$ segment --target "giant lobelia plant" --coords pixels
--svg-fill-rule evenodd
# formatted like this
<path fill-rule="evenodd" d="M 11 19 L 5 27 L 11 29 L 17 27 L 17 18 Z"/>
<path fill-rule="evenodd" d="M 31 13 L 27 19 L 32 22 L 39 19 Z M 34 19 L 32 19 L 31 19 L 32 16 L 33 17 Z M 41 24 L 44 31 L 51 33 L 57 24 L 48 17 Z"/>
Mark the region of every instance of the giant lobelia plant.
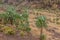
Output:
<path fill-rule="evenodd" d="M 37 16 L 36 25 L 38 28 L 41 28 L 40 33 L 40 40 L 44 40 L 45 39 L 43 33 L 43 28 L 47 28 L 46 17 L 44 16 L 39 16 L 38 18 Z"/>

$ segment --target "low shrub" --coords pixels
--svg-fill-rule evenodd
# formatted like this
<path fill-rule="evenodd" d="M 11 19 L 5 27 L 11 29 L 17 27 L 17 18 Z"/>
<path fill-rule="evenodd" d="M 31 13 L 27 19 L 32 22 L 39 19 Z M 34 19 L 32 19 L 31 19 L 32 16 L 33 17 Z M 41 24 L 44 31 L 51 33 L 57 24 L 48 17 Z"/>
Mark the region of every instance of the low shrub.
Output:
<path fill-rule="evenodd" d="M 23 37 L 25 34 L 24 30 L 23 32 L 22 30 L 20 33 L 20 37 L 21 35 Z"/>
<path fill-rule="evenodd" d="M 25 31 L 28 32 L 32 31 L 31 30 L 31 28 L 27 27 Z"/>
<path fill-rule="evenodd" d="M 29 27 L 23 27 L 19 26 L 21 27 L 17 27 L 17 29 L 22 31 L 29 32 L 31 31 L 31 28 Z"/>
<path fill-rule="evenodd" d="M 46 35 L 42 34 L 41 36 L 40 34 L 40 39 L 42 40 L 46 40 Z"/>
<path fill-rule="evenodd" d="M 6 34 L 11 35 L 15 34 L 15 32 L 13 28 L 6 26 L 4 27 L 3 28 L 3 32 Z"/>

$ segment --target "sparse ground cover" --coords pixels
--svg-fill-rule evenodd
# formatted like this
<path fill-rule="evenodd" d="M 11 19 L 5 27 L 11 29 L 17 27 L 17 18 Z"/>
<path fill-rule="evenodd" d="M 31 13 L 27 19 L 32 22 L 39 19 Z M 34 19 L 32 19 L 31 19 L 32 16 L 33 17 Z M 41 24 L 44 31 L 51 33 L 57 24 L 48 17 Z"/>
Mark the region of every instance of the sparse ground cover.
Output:
<path fill-rule="evenodd" d="M 42 16 L 46 16 L 47 20 L 47 24 L 48 26 L 46 30 L 44 29 L 43 28 L 43 32 L 46 36 L 46 40 L 60 40 L 60 35 L 59 37 L 60 33 L 59 30 L 60 32 L 60 27 L 59 29 L 60 25 L 60 18 L 59 20 L 60 15 L 59 17 L 60 13 L 59 10 L 52 10 L 52 12 L 50 8 L 49 10 L 44 9 L 46 10 L 40 9 L 30 9 L 24 8 L 26 9 L 21 9 L 21 13 L 20 10 L 18 14 L 18 11 L 16 15 L 16 10 L 14 9 L 10 9 L 13 7 L 9 7 L 9 9 L 7 6 L 8 10 L 5 9 L 7 8 L 2 9 L 2 7 L 0 11 L 4 12 L 1 14 L 4 14 L 0 16 L 1 20 L 0 27 L 0 32 L 1 30 L 0 35 L 1 33 L 0 37 L 1 35 L 0 39 L 3 40 L 39 40 L 40 33 L 40 29 L 36 27 L 35 21 L 36 23 L 37 16 L 44 15 Z M 7 16 L 6 17 L 6 15 L 7 15 Z M 18 20 L 18 21 L 17 22 L 17 20 Z"/>

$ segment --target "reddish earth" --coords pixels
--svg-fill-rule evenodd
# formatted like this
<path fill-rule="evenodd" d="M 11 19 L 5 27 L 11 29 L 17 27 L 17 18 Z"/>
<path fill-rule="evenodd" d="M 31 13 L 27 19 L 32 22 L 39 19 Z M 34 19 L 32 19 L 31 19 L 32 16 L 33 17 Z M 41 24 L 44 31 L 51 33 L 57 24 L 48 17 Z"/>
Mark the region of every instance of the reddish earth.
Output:
<path fill-rule="evenodd" d="M 2 33 L 0 33 L 0 40 L 39 40 L 39 38 L 37 38 L 31 35 L 22 37 L 19 35 L 13 35 L 7 36 L 9 35 L 5 35 Z"/>

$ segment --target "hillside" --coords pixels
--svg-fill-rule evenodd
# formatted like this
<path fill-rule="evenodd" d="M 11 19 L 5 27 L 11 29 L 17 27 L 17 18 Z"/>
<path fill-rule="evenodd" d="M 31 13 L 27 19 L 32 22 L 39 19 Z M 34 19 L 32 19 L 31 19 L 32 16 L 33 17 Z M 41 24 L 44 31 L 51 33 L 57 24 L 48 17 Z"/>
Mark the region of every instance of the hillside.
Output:
<path fill-rule="evenodd" d="M 0 23 L 0 27 L 2 25 L 2 26 L 9 26 L 9 27 L 12 27 L 13 29 L 15 29 L 16 33 L 14 35 L 7 35 L 2 32 L 0 32 L 0 40 L 39 40 L 39 37 L 40 37 L 40 30 L 42 30 L 39 28 L 37 28 L 35 22 L 36 22 L 36 18 L 37 18 L 37 16 L 39 16 L 42 15 L 45 16 L 47 20 L 46 21 L 47 22 L 47 25 L 48 27 L 46 29 L 43 29 L 43 33 L 46 35 L 46 40 L 60 40 L 60 9 L 58 9 L 58 8 L 60 8 L 59 6 L 60 4 L 59 5 L 57 4 L 57 6 L 55 4 L 56 4 L 54 1 L 55 4 L 52 4 L 55 5 L 55 6 L 52 7 L 52 5 L 51 5 L 51 7 L 48 6 L 50 8 L 46 8 L 47 6 L 46 7 L 44 7 L 45 5 L 43 4 L 44 5 L 43 7 L 41 7 L 40 2 L 35 0 L 35 1 L 32 1 L 30 2 L 30 1 L 22 1 L 20 2 L 20 1 L 16 1 L 16 0 L 9 0 L 8 2 L 5 1 L 6 3 L 3 3 L 3 6 L 2 7 L 0 7 L 0 14 L 1 14 L 6 11 L 7 5 L 13 5 L 18 13 L 22 13 L 25 10 L 23 8 L 28 8 L 27 12 L 28 11 L 28 13 L 29 15 L 28 15 L 29 26 L 31 29 L 30 33 L 27 33 L 24 31 L 24 33 L 22 33 L 22 36 L 25 33 L 26 34 L 24 37 L 22 37 L 20 35 L 19 32 L 21 32 L 21 30 L 19 31 L 16 30 L 15 28 L 17 27 L 15 25 L 10 25 L 8 24 L 8 25 L 4 25 L 3 22 L 2 23 Z M 17 23 L 18 23 L 19 19 L 18 20 Z M 4 2 L 4 0 L 2 2 Z M 57 3 L 59 3 L 57 2 Z M 1 20 L 0 21 L 1 22 Z M 59 1 L 59 0 L 58 0 Z M 48 5 L 48 4 L 47 4 Z M 57 8 L 57 9 L 56 9 Z M 3 20 L 4 21 L 4 20 Z M 8 23 L 8 22 L 7 23 Z"/>
<path fill-rule="evenodd" d="M 39 16 L 39 14 L 46 16 L 47 17 L 47 21 L 48 27 L 45 31 L 44 29 L 44 32 L 47 36 L 47 40 L 60 40 L 60 31 L 59 33 L 60 29 L 59 26 L 60 28 L 60 18 L 59 21 L 59 25 L 57 22 L 57 25 L 54 19 L 56 19 L 56 15 L 55 13 L 51 13 L 45 10 L 46 11 L 37 11 L 33 12 L 36 14 L 37 12 Z M 34 35 L 39 35 L 39 29 L 37 28 L 36 27 L 34 22 L 32 21 L 36 19 L 33 18 L 37 16 L 32 13 L 31 15 L 30 13 L 30 17 L 31 21 L 30 19 L 31 25 L 30 23 L 31 26 L 33 35 L 36 34 Z M 58 12 L 57 14 L 59 14 L 60 15 Z M 31 16 L 32 16 L 32 17 L 31 18 Z M 60 16 L 59 15 L 59 17 L 60 17 Z"/>
<path fill-rule="evenodd" d="M 57 24 L 55 20 L 56 20 L 56 13 L 57 13 L 57 15 L 60 15 L 60 12 L 54 12 L 54 11 L 50 12 L 48 10 L 41 10 L 39 11 L 34 9 L 34 10 L 29 10 L 29 23 L 30 23 L 31 32 L 32 36 L 33 36 L 38 39 L 37 40 L 38 40 L 40 34 L 40 31 L 39 31 L 40 29 L 37 28 L 34 21 L 36 20 L 35 18 L 36 18 L 37 15 L 39 16 L 39 15 L 43 15 L 47 17 L 47 24 L 48 24 L 48 28 L 46 30 L 43 31 L 45 35 L 46 34 L 47 35 L 47 40 L 60 40 L 60 19 L 59 19 Z M 1 40 L 19 40 L 19 38 L 17 38 L 17 36 L 14 36 L 13 38 L 11 38 L 12 36 L 11 37 L 8 37 L 3 34 L 0 33 L 0 38 Z M 33 39 L 34 40 L 34 38 L 31 39 L 31 40 Z M 57 18 L 59 18 L 60 16 L 58 17 Z M 27 40 L 29 40 L 28 38 Z M 9 38 L 7 39 L 7 38 Z M 2 12 L 2 11 L 1 11 Z M 31 35 L 30 35 L 31 36 Z M 16 38 L 15 38 L 16 37 Z M 22 39 L 23 40 L 23 39 Z"/>

